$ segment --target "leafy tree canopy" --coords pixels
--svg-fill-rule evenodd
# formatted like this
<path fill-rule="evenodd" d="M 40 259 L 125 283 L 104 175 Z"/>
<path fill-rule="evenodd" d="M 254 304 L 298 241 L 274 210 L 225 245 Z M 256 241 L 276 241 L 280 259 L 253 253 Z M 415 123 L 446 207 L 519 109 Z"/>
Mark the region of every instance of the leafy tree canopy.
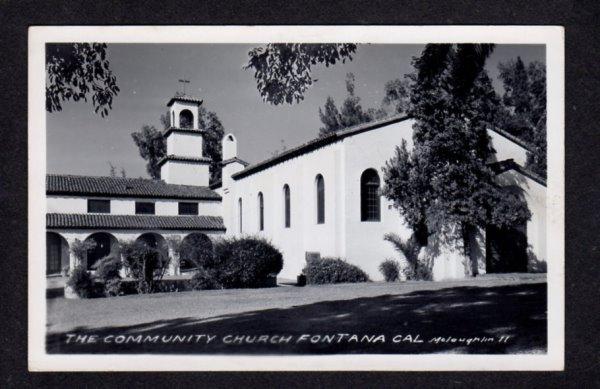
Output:
<path fill-rule="evenodd" d="M 503 82 L 504 88 L 502 115 L 499 122 L 499 126 L 516 136 L 531 144 L 533 150 L 528 153 L 527 167 L 542 177 L 546 176 L 546 75 L 545 65 L 537 61 L 531 62 L 526 66 L 518 56 L 517 59 L 499 64 L 500 78 Z"/>
<path fill-rule="evenodd" d="M 107 45 L 103 43 L 74 43 L 72 44 L 47 44 L 46 49 L 46 70 L 47 74 L 46 97 L 46 110 L 50 112 L 61 111 L 63 102 L 68 101 L 87 101 L 90 95 L 95 113 L 99 114 L 104 118 L 112 107 L 113 100 L 120 90 L 116 83 L 116 78 L 113 74 L 107 56 Z"/>
<path fill-rule="evenodd" d="M 160 179 L 160 168 L 158 164 L 161 159 L 166 155 L 166 141 L 165 141 L 162 130 L 157 130 L 154 126 L 144 125 L 139 132 L 133 132 L 131 135 L 134 142 L 138 148 L 139 153 L 142 158 L 147 161 L 146 166 L 147 172 L 152 179 Z"/>
<path fill-rule="evenodd" d="M 252 49 L 248 54 L 249 60 L 244 68 L 253 70 L 259 92 L 264 101 L 277 105 L 285 103 L 290 104 L 297 103 L 303 100 L 305 91 L 317 80 L 312 78 L 311 73 L 315 66 L 323 64 L 327 67 L 341 61 L 343 63 L 347 60 L 352 60 L 352 55 L 356 50 L 356 45 L 347 43 L 341 44 L 319 44 L 279 43 L 277 44 L 269 44 Z"/>
<path fill-rule="evenodd" d="M 413 59 L 416 72 L 409 77 L 412 81 L 409 114 L 415 118 L 413 138 L 414 146 L 410 152 L 405 142 L 397 148 L 395 156 L 384 167 L 384 195 L 394 202 L 415 232 L 424 235 L 423 231 L 448 231 L 457 225 L 463 234 L 477 226 L 483 227 L 490 224 L 502 227 L 514 226 L 527 220 L 530 215 L 525 203 L 515 194 L 506 191 L 494 183 L 494 175 L 487 163 L 491 152 L 486 129 L 494 119 L 498 98 L 483 67 L 493 47 L 469 47 L 479 45 L 427 45 L 421 56 Z"/>
<path fill-rule="evenodd" d="M 319 117 L 324 126 L 319 129 L 319 136 L 325 136 L 340 129 L 375 120 L 386 116 L 386 112 L 382 109 L 377 109 L 371 108 L 366 110 L 362 107 L 360 97 L 355 95 L 355 75 L 349 72 L 346 76 L 346 89 L 348 94 L 340 108 L 337 108 L 333 99 L 330 95 L 327 99 L 323 109 L 319 108 Z"/>
<path fill-rule="evenodd" d="M 410 101 L 410 86 L 408 80 L 395 79 L 390 81 L 385 84 L 383 104 L 385 105 L 392 106 L 394 114 L 400 114 L 408 112 Z"/>

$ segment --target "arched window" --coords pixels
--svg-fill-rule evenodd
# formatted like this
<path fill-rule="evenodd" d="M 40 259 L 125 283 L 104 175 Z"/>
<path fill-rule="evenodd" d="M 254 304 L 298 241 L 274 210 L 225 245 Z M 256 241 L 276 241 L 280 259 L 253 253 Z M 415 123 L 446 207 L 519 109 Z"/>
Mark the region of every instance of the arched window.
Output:
<path fill-rule="evenodd" d="M 239 232 L 242 233 L 242 200 L 240 197 L 238 201 L 239 220 Z"/>
<path fill-rule="evenodd" d="M 285 228 L 289 228 L 291 224 L 290 203 L 290 189 L 289 187 L 286 183 L 283 188 L 284 202 L 284 224 Z"/>
<path fill-rule="evenodd" d="M 179 117 L 179 127 L 182 128 L 193 128 L 193 115 L 191 111 L 186 109 L 180 112 Z"/>
<path fill-rule="evenodd" d="M 259 231 L 263 231 L 264 229 L 264 201 L 262 192 L 258 192 L 258 198 L 259 218 Z"/>
<path fill-rule="evenodd" d="M 380 196 L 379 191 L 380 181 L 379 176 L 376 170 L 371 168 L 366 170 L 362 173 L 360 182 L 361 204 L 361 221 L 380 221 Z"/>
<path fill-rule="evenodd" d="M 316 178 L 316 183 L 317 205 L 317 224 L 325 224 L 325 189 L 323 176 L 319 173 Z"/>

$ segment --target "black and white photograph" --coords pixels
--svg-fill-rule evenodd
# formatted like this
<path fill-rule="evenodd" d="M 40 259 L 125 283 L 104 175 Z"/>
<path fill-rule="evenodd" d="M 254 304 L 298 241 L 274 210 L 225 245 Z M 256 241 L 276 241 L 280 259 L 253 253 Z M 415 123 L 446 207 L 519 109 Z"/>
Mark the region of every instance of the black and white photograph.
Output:
<path fill-rule="evenodd" d="M 30 153 L 29 176 L 29 363 L 32 370 L 321 370 L 562 370 L 564 341 L 564 166 L 563 36 L 560 27 L 317 27 L 32 27 L 29 33 L 29 143 Z"/>

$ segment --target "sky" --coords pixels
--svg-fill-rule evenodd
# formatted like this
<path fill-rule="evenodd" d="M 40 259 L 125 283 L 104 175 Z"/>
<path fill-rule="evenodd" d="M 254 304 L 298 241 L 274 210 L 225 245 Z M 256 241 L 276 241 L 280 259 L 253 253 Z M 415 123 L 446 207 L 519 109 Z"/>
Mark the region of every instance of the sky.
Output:
<path fill-rule="evenodd" d="M 47 173 L 104 176 L 109 175 L 111 163 L 119 170 L 123 167 L 128 177 L 147 177 L 145 162 L 140 156 L 130 134 L 146 124 L 161 128 L 159 117 L 167 111 L 166 103 L 181 87 L 177 80 L 183 78 L 190 80 L 185 93 L 203 99 L 206 108 L 217 113 L 227 132 L 237 136 L 239 157 L 251 163 L 255 163 L 270 157 L 274 151 L 295 146 L 317 136 L 320 125 L 318 110 L 331 95 L 339 106 L 346 96 L 345 77 L 347 72 L 354 72 L 356 95 L 360 97 L 364 108 L 380 107 L 386 82 L 412 72 L 411 59 L 422 51 L 423 45 L 359 45 L 352 61 L 330 67 L 318 66 L 311 75 L 318 81 L 306 92 L 304 101 L 298 104 L 274 106 L 263 102 L 257 90 L 252 71 L 241 69 L 248 61 L 248 50 L 259 45 L 221 44 L 108 44 L 108 59 L 121 91 L 114 100 L 113 108 L 105 119 L 95 114 L 91 103 L 65 102 L 61 112 L 47 113 Z M 497 91 L 503 91 L 498 78 L 498 64 L 520 56 L 526 64 L 532 61 L 545 62 L 545 48 L 539 45 L 498 45 L 485 65 Z"/>

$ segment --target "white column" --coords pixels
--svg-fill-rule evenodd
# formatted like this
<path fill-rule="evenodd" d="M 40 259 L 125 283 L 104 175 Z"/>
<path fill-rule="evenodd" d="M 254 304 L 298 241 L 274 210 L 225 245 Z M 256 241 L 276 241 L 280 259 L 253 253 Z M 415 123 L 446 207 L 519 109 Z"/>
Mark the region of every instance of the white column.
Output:
<path fill-rule="evenodd" d="M 179 267 L 180 263 L 179 258 L 179 254 L 176 249 L 176 245 L 181 243 L 179 239 L 177 239 L 178 235 L 173 235 L 166 238 L 168 249 L 168 254 L 170 259 L 168 267 L 167 274 L 173 276 L 180 275 L 180 269 Z"/>

